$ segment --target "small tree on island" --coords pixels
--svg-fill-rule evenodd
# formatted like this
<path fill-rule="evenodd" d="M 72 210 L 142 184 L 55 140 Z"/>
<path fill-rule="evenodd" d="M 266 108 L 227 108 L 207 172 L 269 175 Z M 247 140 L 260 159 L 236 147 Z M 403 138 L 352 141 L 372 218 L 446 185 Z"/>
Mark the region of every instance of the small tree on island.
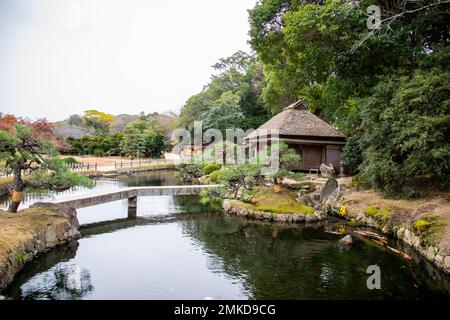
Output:
<path fill-rule="evenodd" d="M 0 131 L 0 161 L 5 171 L 12 172 L 13 176 L 11 201 L 7 211 L 16 213 L 23 198 L 25 189 L 28 187 L 51 189 L 64 189 L 75 185 L 92 186 L 92 181 L 86 177 L 71 172 L 63 162 L 58 157 L 58 152 L 55 146 L 55 141 L 56 137 L 50 134 L 51 130 L 39 131 L 39 126 L 34 126 L 35 123 L 19 119 L 9 128 L 3 128 Z M 39 120 L 41 125 L 43 120 Z"/>

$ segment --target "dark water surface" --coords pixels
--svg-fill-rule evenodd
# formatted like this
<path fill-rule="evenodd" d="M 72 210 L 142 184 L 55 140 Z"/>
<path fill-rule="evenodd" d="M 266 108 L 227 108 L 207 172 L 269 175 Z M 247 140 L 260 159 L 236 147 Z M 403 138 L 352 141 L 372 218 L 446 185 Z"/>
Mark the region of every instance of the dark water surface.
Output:
<path fill-rule="evenodd" d="M 197 196 L 141 197 L 138 204 L 138 220 L 126 220 L 126 200 L 78 210 L 80 222 L 84 225 L 81 239 L 43 255 L 30 264 L 2 294 L 8 298 L 21 299 L 383 299 L 432 299 L 449 297 L 448 278 L 441 275 L 425 262 L 406 261 L 393 253 L 362 239 L 356 239 L 354 244 L 347 248 L 338 245 L 339 236 L 323 232 L 343 222 L 311 226 L 300 225 L 282 226 L 225 216 L 219 210 L 200 204 Z M 111 190 L 126 186 L 163 185 L 178 184 L 168 171 L 117 180 L 99 180 L 95 191 Z M 381 290 L 368 290 L 366 283 L 369 276 L 366 271 L 369 265 L 378 265 L 381 270 Z M 89 193 L 93 190 L 75 190 L 73 194 Z"/>

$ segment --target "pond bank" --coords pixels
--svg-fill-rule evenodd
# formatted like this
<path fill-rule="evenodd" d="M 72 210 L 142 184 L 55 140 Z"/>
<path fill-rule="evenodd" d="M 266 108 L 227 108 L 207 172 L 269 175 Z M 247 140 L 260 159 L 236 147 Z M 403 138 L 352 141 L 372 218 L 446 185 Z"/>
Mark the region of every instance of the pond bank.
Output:
<path fill-rule="evenodd" d="M 283 222 L 292 223 L 305 222 L 307 223 L 312 222 L 316 222 L 324 220 L 327 218 L 327 214 L 319 211 L 318 212 L 306 214 L 302 213 L 276 213 L 265 211 L 256 210 L 247 206 L 243 203 L 239 201 L 235 200 L 224 200 L 223 205 L 224 212 L 227 214 L 245 217 L 252 219 L 263 220 L 277 222 Z"/>
<path fill-rule="evenodd" d="M 445 273 L 450 274 L 450 202 L 449 193 L 438 193 L 416 200 L 404 200 L 386 199 L 373 190 L 358 190 L 346 189 L 343 193 L 337 206 L 331 210 L 335 214 L 350 221 L 354 224 L 358 224 L 375 228 L 384 234 L 399 239 L 405 244 L 415 249 L 418 253 Z"/>
<path fill-rule="evenodd" d="M 314 222 L 321 221 L 333 216 L 346 219 L 351 225 L 375 228 L 385 235 L 399 240 L 404 244 L 412 248 L 419 254 L 446 274 L 450 274 L 450 195 L 446 193 L 439 193 L 416 200 L 400 200 L 386 199 L 373 190 L 364 190 L 358 191 L 347 187 L 346 183 L 340 183 L 338 201 L 323 201 L 320 209 L 316 208 L 314 213 L 275 212 L 268 210 L 259 210 L 257 206 L 234 200 L 225 200 L 222 205 L 226 214 L 246 217 L 251 219 L 285 223 Z M 276 202 L 277 198 L 275 194 L 266 193 L 265 198 L 266 203 Z M 374 242 L 375 245 L 387 247 L 386 244 Z M 303 199 L 300 195 L 299 200 Z"/>
<path fill-rule="evenodd" d="M 14 278 L 17 273 L 22 270 L 27 263 L 31 261 L 37 256 L 71 240 L 79 238 L 79 234 L 78 229 L 79 225 L 76 216 L 76 211 L 65 208 L 42 208 L 34 207 L 22 211 L 18 213 L 8 213 L 0 210 L 0 290 L 4 289 Z"/>

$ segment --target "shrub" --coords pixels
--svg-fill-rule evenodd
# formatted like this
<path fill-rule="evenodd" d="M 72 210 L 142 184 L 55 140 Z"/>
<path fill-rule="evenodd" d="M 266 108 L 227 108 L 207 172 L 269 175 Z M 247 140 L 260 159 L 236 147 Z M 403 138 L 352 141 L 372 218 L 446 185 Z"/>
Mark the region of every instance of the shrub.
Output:
<path fill-rule="evenodd" d="M 366 214 L 377 219 L 384 219 L 384 220 L 390 217 L 391 213 L 392 214 L 390 210 L 386 209 L 380 209 L 379 207 L 375 206 L 370 206 L 365 209 Z"/>
<path fill-rule="evenodd" d="M 349 174 L 354 175 L 359 174 L 359 166 L 363 161 L 362 151 L 361 146 L 359 141 L 360 137 L 358 136 L 354 136 L 349 138 L 343 150 L 343 161 L 345 168 Z"/>
<path fill-rule="evenodd" d="M 217 164 L 208 164 L 203 167 L 203 171 L 205 175 L 209 175 L 209 174 L 213 173 L 213 172 L 221 169 L 221 166 Z"/>
<path fill-rule="evenodd" d="M 432 226 L 432 222 L 431 222 L 424 220 L 420 219 L 416 221 L 413 226 L 416 231 L 419 232 L 423 232 L 427 230 Z"/>
<path fill-rule="evenodd" d="M 364 162 L 360 167 L 361 175 L 370 186 L 382 192 L 385 196 L 398 198 L 399 197 L 412 198 L 418 196 L 417 187 L 414 183 L 417 177 L 429 176 L 437 180 L 441 177 L 449 175 L 450 171 L 450 133 L 449 94 L 450 82 L 447 71 L 432 69 L 418 70 L 410 77 L 397 77 L 381 82 L 375 87 L 371 96 L 361 101 L 361 127 L 363 131 L 361 138 L 361 145 L 363 149 Z"/>
<path fill-rule="evenodd" d="M 98 157 L 102 157 L 106 154 L 105 153 L 102 149 L 98 148 L 94 150 L 94 156 Z"/>
<path fill-rule="evenodd" d="M 66 157 L 68 158 L 64 158 L 62 161 L 67 165 L 70 165 L 79 164 L 79 163 L 75 158 L 71 157 Z"/>
<path fill-rule="evenodd" d="M 235 199 L 249 202 L 255 195 L 262 180 L 261 169 L 261 165 L 255 164 L 245 164 L 243 165 L 227 166 L 222 169 L 218 177 L 218 182 L 224 184 L 227 190 L 227 198 Z"/>
<path fill-rule="evenodd" d="M 415 221 L 413 225 L 414 230 L 419 233 L 424 233 L 431 230 L 434 227 L 444 225 L 445 223 L 444 221 L 440 220 L 435 216 L 432 214 L 430 214 Z"/>
<path fill-rule="evenodd" d="M 203 172 L 202 165 L 198 164 L 183 163 L 177 166 L 177 177 L 184 181 L 191 182 L 198 178 L 202 176 Z"/>
<path fill-rule="evenodd" d="M 217 170 L 213 172 L 212 172 L 209 177 L 212 182 L 217 183 L 219 181 L 220 173 L 221 175 L 221 170 Z"/>

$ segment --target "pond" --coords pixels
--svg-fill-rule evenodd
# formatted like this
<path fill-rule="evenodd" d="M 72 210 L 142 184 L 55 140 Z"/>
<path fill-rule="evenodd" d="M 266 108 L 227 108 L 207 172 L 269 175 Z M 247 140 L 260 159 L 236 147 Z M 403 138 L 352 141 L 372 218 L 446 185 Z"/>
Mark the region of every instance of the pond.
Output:
<path fill-rule="evenodd" d="M 300 225 L 283 226 L 226 216 L 218 209 L 200 204 L 197 196 L 140 197 L 138 207 L 138 219 L 130 220 L 126 218 L 126 200 L 78 210 L 79 220 L 83 224 L 81 239 L 42 255 L 24 269 L 1 295 L 14 299 L 389 299 L 428 299 L 449 298 L 448 278 L 438 273 L 425 261 L 408 261 L 389 251 L 358 238 L 349 248 L 338 245 L 339 236 L 324 232 L 325 228 L 344 224 L 339 221 L 310 226 Z M 169 171 L 112 180 L 97 180 L 95 191 L 111 190 L 126 186 L 163 185 L 178 184 Z M 367 268 L 371 265 L 379 265 L 381 272 L 381 290 L 367 289 Z M 42 194 L 28 200 L 28 204 L 51 196 Z M 75 194 L 89 193 L 93 190 L 77 189 L 68 192 Z"/>

